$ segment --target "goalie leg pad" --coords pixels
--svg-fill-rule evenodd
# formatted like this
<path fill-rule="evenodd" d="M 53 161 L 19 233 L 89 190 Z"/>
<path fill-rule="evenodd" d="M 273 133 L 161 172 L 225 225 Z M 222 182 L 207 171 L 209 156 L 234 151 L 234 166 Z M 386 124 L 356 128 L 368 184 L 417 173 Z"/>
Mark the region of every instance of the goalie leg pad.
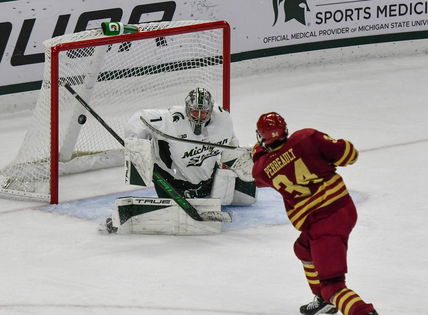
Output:
<path fill-rule="evenodd" d="M 232 203 L 234 195 L 235 185 L 236 180 L 237 176 L 233 171 L 226 169 L 217 169 L 214 178 L 213 185 L 211 191 L 211 198 L 221 199 L 221 205 L 229 205 Z"/>
<path fill-rule="evenodd" d="M 204 235 L 217 234 L 221 232 L 222 223 L 210 221 L 197 221 L 193 219 L 188 215 L 177 205 L 173 199 L 163 198 L 147 198 L 125 197 L 116 200 L 116 209 L 112 216 L 112 225 L 117 229 L 117 234 L 153 234 L 176 235 Z M 189 199 L 188 201 L 201 213 L 208 211 L 221 211 L 221 206 L 219 200 L 213 199 Z"/>
<path fill-rule="evenodd" d="M 245 206 L 250 205 L 256 202 L 256 186 L 255 181 L 244 181 L 240 179 L 234 170 L 226 169 L 217 169 L 214 179 L 210 197 L 211 198 L 221 199 L 221 205 L 230 205 Z"/>
<path fill-rule="evenodd" d="M 256 202 L 256 186 L 255 181 L 245 181 L 241 180 L 238 176 L 238 178 L 236 178 L 235 187 L 232 203 L 232 205 L 245 206 L 250 205 Z"/>

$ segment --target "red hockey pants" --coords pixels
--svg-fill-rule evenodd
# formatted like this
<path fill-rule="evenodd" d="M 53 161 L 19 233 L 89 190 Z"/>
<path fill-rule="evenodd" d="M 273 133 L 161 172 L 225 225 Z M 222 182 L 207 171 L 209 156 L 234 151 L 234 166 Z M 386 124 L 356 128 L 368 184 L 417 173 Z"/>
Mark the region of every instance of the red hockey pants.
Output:
<path fill-rule="evenodd" d="M 355 206 L 351 198 L 337 210 L 328 216 L 318 221 L 311 223 L 306 229 L 302 231 L 299 237 L 294 244 L 294 250 L 297 257 L 304 262 L 312 262 L 317 272 L 320 283 L 318 288 L 311 287 L 315 294 L 323 297 L 328 302 L 332 295 L 345 287 L 345 274 L 347 271 L 347 248 L 349 235 L 356 223 L 357 219 L 357 214 Z"/>

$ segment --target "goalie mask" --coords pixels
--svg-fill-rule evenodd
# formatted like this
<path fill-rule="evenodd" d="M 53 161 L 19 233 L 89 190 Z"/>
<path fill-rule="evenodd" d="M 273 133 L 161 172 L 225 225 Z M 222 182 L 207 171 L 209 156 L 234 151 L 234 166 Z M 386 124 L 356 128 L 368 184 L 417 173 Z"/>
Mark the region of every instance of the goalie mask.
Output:
<path fill-rule="evenodd" d="M 210 92 L 203 88 L 197 88 L 189 92 L 189 93 L 185 100 L 185 105 L 187 117 L 189 118 L 191 126 L 195 135 L 201 135 L 203 125 L 210 120 L 213 108 L 214 101 L 211 96 Z"/>
<path fill-rule="evenodd" d="M 286 122 L 282 116 L 275 112 L 271 112 L 261 115 L 257 123 L 257 128 L 256 133 L 259 144 L 269 150 L 275 148 L 287 139 L 288 135 L 288 131 Z"/>

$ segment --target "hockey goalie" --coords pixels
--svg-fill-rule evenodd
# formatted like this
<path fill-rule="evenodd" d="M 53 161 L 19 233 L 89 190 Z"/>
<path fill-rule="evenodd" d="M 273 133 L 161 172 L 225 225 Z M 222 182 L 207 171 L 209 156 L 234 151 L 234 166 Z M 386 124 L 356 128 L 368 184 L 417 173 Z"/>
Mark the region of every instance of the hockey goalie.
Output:
<path fill-rule="evenodd" d="M 152 178 L 154 173 L 159 175 L 182 196 L 189 200 L 199 211 L 221 211 L 221 205 L 250 205 L 256 201 L 256 186 L 251 174 L 252 164 L 250 149 L 239 148 L 237 139 L 234 133 L 232 121 L 229 113 L 216 105 L 209 91 L 203 88 L 195 88 L 185 97 L 184 106 L 177 106 L 162 110 L 154 109 L 138 111 L 131 117 L 126 128 L 125 152 L 126 172 L 126 179 L 129 184 L 146 186 L 153 182 L 156 193 L 159 198 L 122 198 L 117 200 L 115 213 L 107 224 L 108 231 L 114 231 L 126 233 L 187 234 L 209 234 L 221 232 L 221 222 L 197 221 L 192 219 L 170 199 L 164 187 Z"/>

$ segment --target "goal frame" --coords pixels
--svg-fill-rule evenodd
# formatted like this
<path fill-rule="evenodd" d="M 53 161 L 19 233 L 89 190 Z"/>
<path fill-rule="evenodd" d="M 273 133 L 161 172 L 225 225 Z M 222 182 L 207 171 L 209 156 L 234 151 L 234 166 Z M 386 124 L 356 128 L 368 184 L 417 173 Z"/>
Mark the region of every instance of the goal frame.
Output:
<path fill-rule="evenodd" d="M 60 52 L 76 49 L 119 43 L 120 42 L 128 42 L 145 39 L 184 34 L 201 31 L 207 31 L 217 29 L 223 29 L 223 69 L 222 94 L 223 108 L 230 112 L 230 71 L 231 55 L 230 51 L 231 47 L 231 33 L 229 24 L 225 21 L 216 21 L 184 26 L 180 26 L 166 29 L 140 32 L 128 34 L 98 38 L 73 42 L 61 43 L 51 47 L 51 83 L 56 82 L 56 84 L 51 84 L 50 97 L 51 95 L 50 128 L 51 137 L 50 142 L 50 204 L 58 204 L 59 200 L 59 85 L 59 56 Z"/>

